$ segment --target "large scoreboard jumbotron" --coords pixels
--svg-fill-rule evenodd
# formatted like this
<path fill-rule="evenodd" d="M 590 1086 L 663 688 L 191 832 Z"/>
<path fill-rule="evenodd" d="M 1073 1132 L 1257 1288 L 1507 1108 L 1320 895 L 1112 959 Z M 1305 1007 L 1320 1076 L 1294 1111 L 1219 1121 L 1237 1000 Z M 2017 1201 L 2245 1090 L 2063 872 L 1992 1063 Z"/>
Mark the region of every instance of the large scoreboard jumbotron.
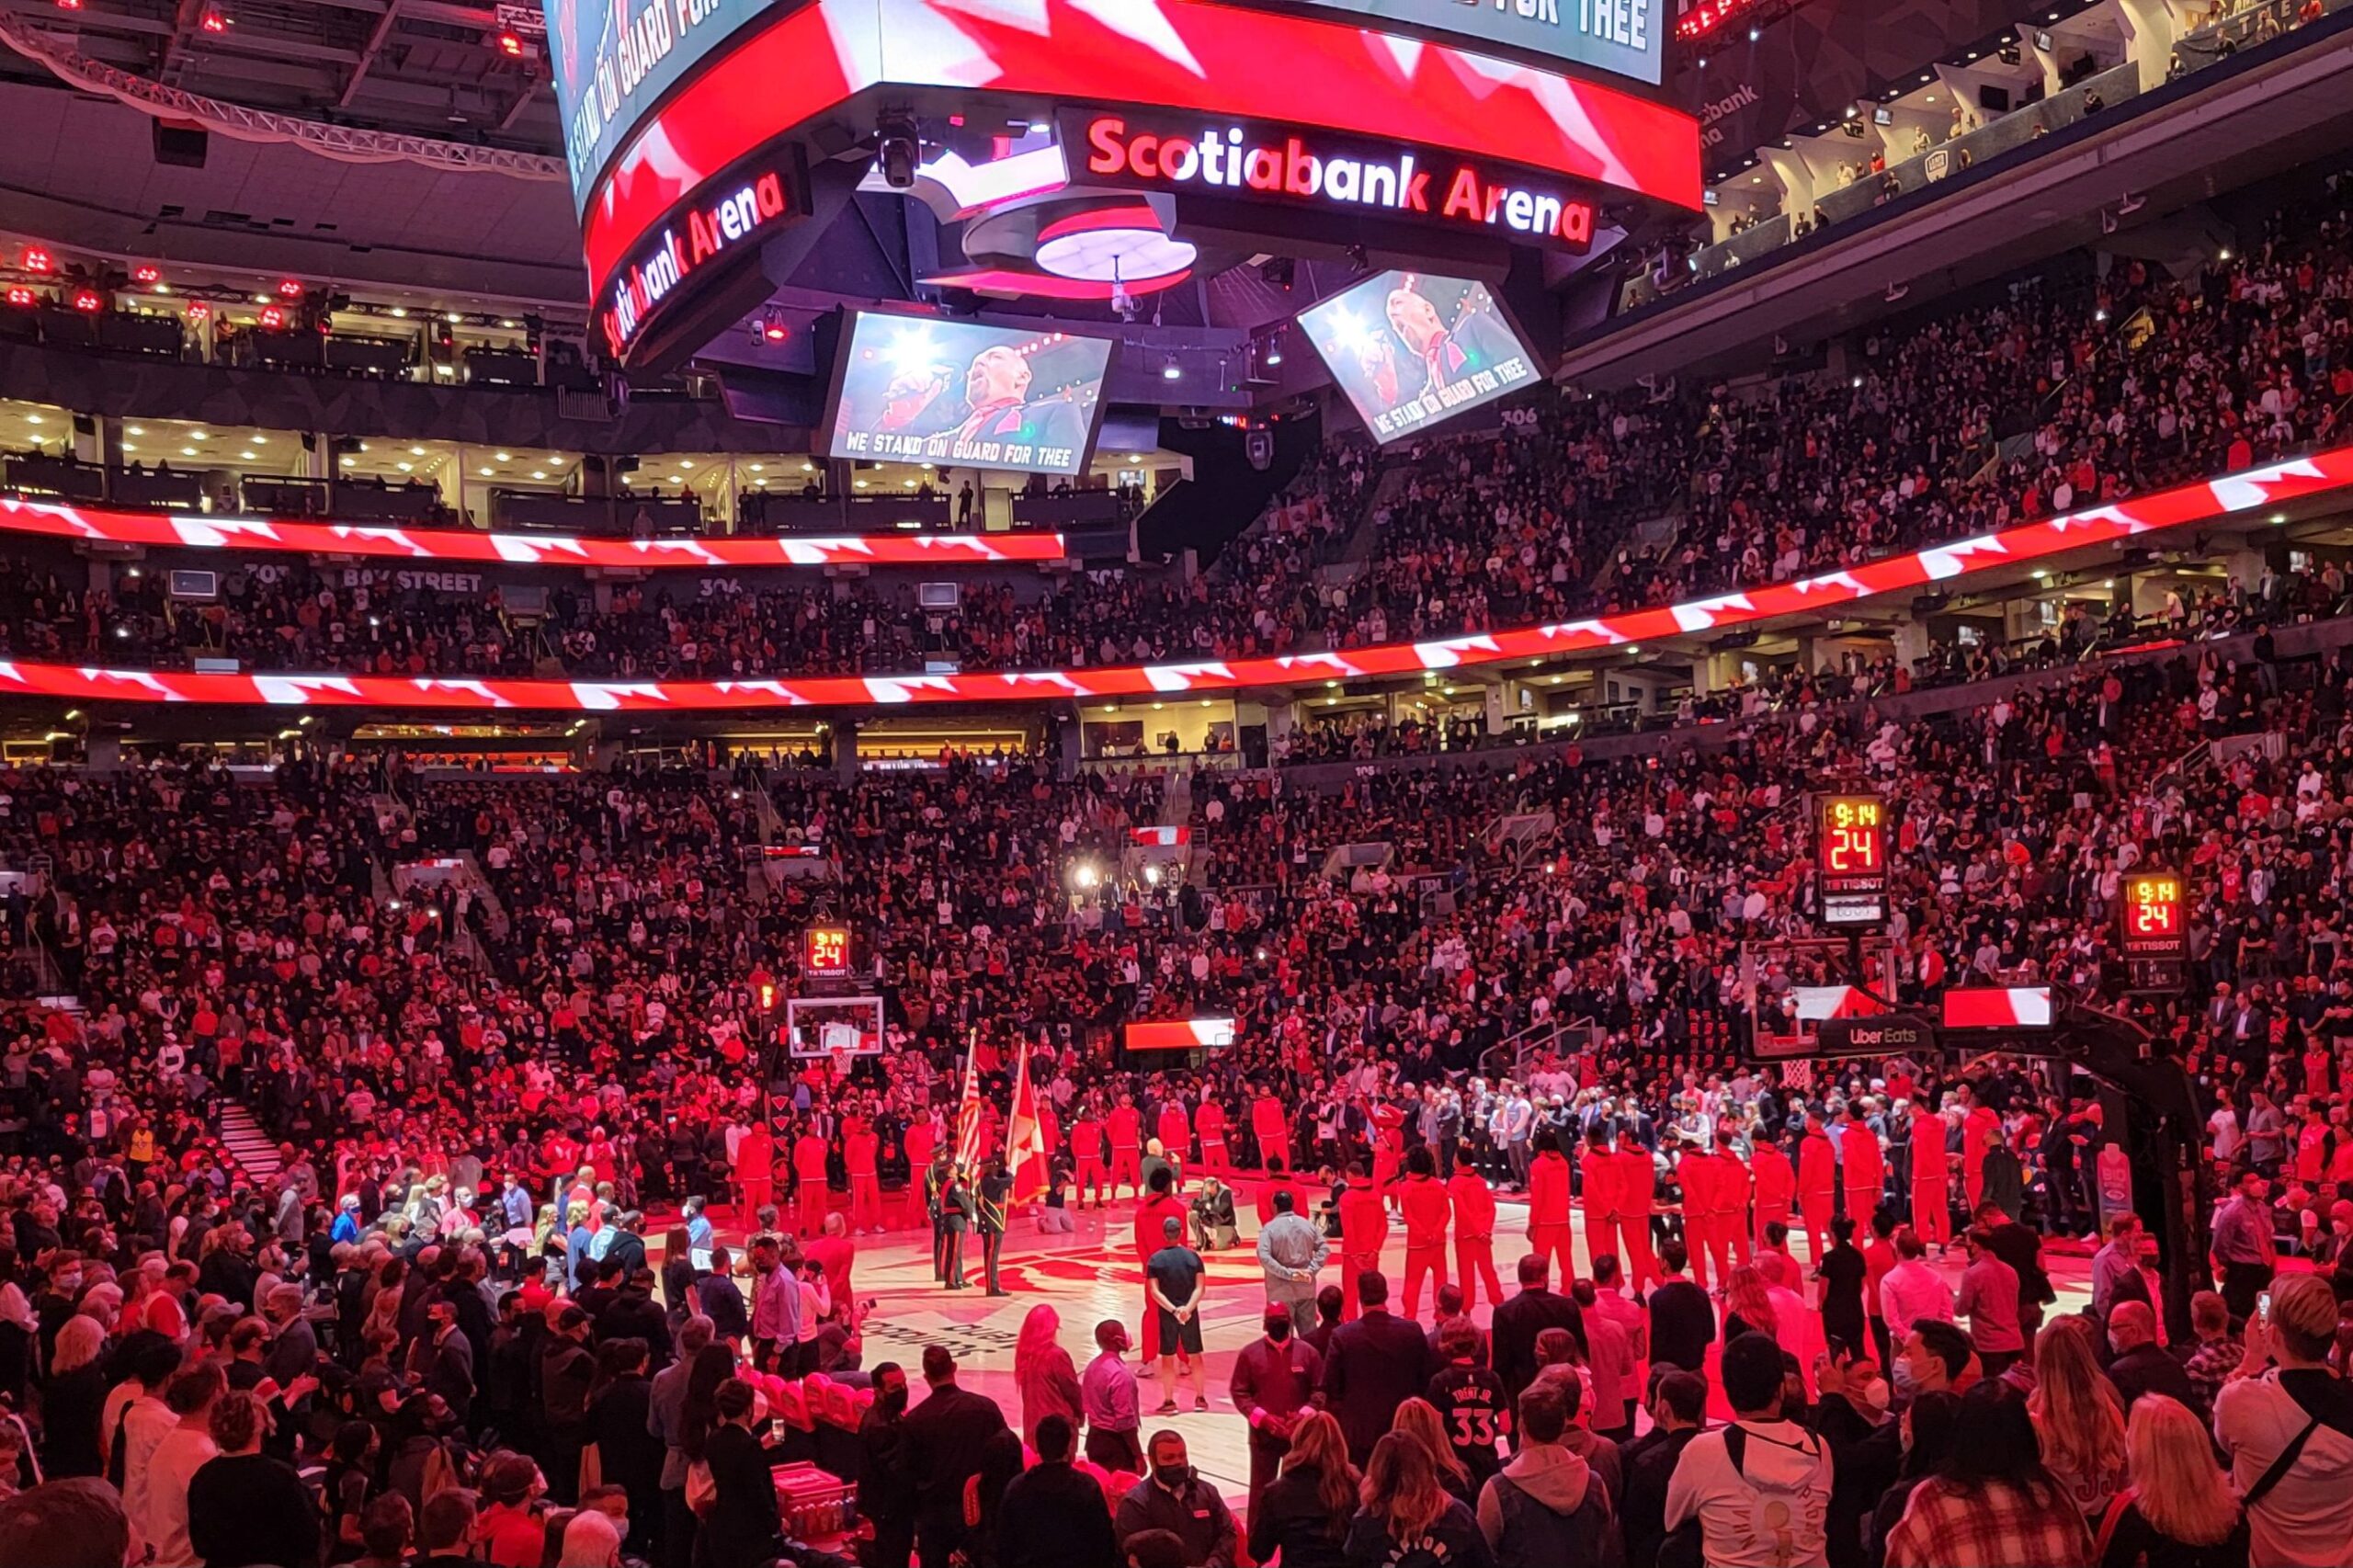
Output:
<path fill-rule="evenodd" d="M 1159 111 L 1188 134 L 1205 125 L 1293 128 L 1349 139 L 1347 151 L 1455 159 L 1441 175 L 1450 191 L 1461 169 L 1474 171 L 1502 236 L 1523 208 L 1572 209 L 1578 194 L 1639 198 L 1696 210 L 1700 207 L 1697 121 L 1646 95 L 1658 79 L 1664 0 L 1301 0 L 1287 9 L 1203 0 L 546 0 L 550 40 L 595 312 L 609 347 L 624 359 L 650 325 L 809 210 L 810 133 L 822 124 L 865 136 L 885 109 L 953 114 L 989 99 L 1014 114 L 1096 103 Z M 1486 171 L 1497 165 L 1541 177 L 1520 185 Z"/>

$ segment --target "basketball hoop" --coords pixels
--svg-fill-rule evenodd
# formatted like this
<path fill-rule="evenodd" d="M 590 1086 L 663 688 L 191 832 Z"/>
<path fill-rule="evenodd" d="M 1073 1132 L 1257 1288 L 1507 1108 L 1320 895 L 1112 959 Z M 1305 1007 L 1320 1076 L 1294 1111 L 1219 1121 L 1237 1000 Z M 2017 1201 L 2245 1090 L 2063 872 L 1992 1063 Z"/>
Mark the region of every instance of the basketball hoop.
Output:
<path fill-rule="evenodd" d="M 837 1078 L 846 1079 L 850 1075 L 857 1052 L 852 1049 L 835 1046 L 829 1053 L 835 1074 Z"/>

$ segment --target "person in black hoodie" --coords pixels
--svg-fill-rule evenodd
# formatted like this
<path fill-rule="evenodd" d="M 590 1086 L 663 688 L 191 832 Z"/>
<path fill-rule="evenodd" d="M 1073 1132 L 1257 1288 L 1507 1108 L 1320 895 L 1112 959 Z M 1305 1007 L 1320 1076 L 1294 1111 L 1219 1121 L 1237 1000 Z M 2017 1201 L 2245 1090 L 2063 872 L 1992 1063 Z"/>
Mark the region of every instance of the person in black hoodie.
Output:
<path fill-rule="evenodd" d="M 1035 1437 L 1039 1463 L 1012 1481 L 1003 1494 L 996 1543 L 998 1568 L 1092 1568 L 1116 1561 L 1117 1546 L 1103 1490 L 1092 1478 L 1074 1470 L 1072 1460 L 1076 1442 L 1075 1430 L 1067 1416 L 1057 1414 L 1041 1418 Z"/>
<path fill-rule="evenodd" d="M 862 1460 L 859 1486 L 860 1510 L 875 1526 L 870 1552 L 860 1554 L 870 1568 L 905 1568 L 913 1551 L 916 1498 L 914 1482 L 906 1470 L 903 1426 L 910 1395 L 905 1370 L 894 1362 L 883 1362 L 872 1369 L 874 1401 L 862 1418 L 858 1433 Z"/>

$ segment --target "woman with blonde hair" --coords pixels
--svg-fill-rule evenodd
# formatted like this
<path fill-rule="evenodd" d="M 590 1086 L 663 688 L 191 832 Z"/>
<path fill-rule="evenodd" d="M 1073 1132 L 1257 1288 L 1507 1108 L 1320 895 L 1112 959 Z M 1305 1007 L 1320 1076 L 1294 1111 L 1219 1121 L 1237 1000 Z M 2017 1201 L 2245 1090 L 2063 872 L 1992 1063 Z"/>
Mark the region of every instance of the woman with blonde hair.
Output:
<path fill-rule="evenodd" d="M 1457 1453 L 1437 1408 L 1426 1400 L 1415 1396 L 1400 1404 L 1392 1418 L 1392 1431 L 1414 1436 L 1430 1450 L 1440 1484 L 1449 1494 L 1475 1506 L 1474 1482 L 1469 1469 Z"/>
<path fill-rule="evenodd" d="M 1403 1431 L 1391 1431 L 1375 1443 L 1358 1493 L 1360 1507 L 1352 1523 L 1346 1542 L 1346 1562 L 1353 1568 L 1490 1568 L 1493 1554 L 1471 1508 L 1448 1494 L 1440 1483 L 1435 1460 L 1424 1441 Z"/>
<path fill-rule="evenodd" d="M 1021 1427 L 1024 1443 L 1034 1451 L 1039 1424 L 1048 1415 L 1060 1415 L 1072 1422 L 1075 1430 L 1086 1422 L 1081 1389 L 1071 1355 L 1058 1344 L 1059 1316 L 1053 1306 L 1041 1302 L 1030 1309 L 1018 1330 L 1014 1359 L 1014 1373 L 1021 1402 Z"/>
<path fill-rule="evenodd" d="M 2098 1526 L 2097 1540 L 2102 1568 L 2246 1568 L 2250 1555 L 2250 1531 L 2241 1504 L 2214 1457 L 2211 1440 L 2196 1415 L 2169 1395 L 2147 1394 L 2134 1402 L 2127 1425 L 2127 1446 L 2133 1483 L 2114 1496 Z"/>
<path fill-rule="evenodd" d="M 1304 1411 L 1293 1427 L 1279 1475 L 1264 1489 L 1249 1515 L 1249 1547 L 1252 1560 L 1265 1563 L 1279 1559 L 1285 1568 L 1340 1568 L 1347 1562 L 1343 1551 L 1358 1502 L 1359 1475 L 1348 1460 L 1345 1437 L 1336 1417 L 1324 1411 Z"/>
<path fill-rule="evenodd" d="M 2129 1480 L 2125 1422 L 2120 1396 L 2100 1369 L 2094 1350 L 2095 1324 L 2081 1315 L 2066 1315 L 2043 1328 L 2034 1346 L 2036 1387 L 2028 1405 L 2040 1440 L 2042 1461 L 2086 1517 L 2095 1517 Z"/>
<path fill-rule="evenodd" d="M 1724 1343 L 1729 1344 L 1744 1332 L 1756 1331 L 1779 1339 L 1780 1327 L 1768 1286 L 1762 1273 L 1753 1266 L 1741 1266 L 1731 1270 L 1725 1279 L 1725 1303 Z"/>

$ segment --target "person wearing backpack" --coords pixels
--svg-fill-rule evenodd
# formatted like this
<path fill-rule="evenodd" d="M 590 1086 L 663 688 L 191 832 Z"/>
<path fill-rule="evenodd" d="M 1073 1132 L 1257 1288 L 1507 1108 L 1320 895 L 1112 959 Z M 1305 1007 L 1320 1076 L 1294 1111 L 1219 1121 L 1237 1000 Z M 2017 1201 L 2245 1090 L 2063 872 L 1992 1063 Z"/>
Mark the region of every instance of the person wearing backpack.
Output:
<path fill-rule="evenodd" d="M 1488 1478 L 1478 1497 L 1476 1517 L 1498 1568 L 1602 1568 L 1615 1558 L 1617 1527 L 1607 1494 L 1589 1464 L 1561 1443 L 1570 1416 L 1562 1381 L 1540 1378 L 1520 1393 L 1517 1405 L 1521 1447 L 1499 1473 Z"/>
<path fill-rule="evenodd" d="M 1722 1351 L 1720 1375 L 1735 1419 L 1724 1428 L 1701 1433 L 1685 1447 L 1669 1483 L 1664 1522 L 1671 1537 L 1660 1553 L 1720 1568 L 1827 1568 L 1825 1521 L 1832 1494 L 1833 1468 L 1827 1443 L 1797 1423 L 1782 1419 L 1783 1362 L 1780 1347 L 1770 1335 L 1750 1331 L 1733 1340 Z M 1696 1522 L 1697 1551 L 1678 1551 L 1674 1533 Z"/>
<path fill-rule="evenodd" d="M 2269 1290 L 2268 1312 L 2259 1310 L 2247 1318 L 2241 1367 L 2216 1394 L 2213 1429 L 2250 1521 L 2253 1562 L 2281 1568 L 2353 1563 L 2353 1490 L 2344 1481 L 2353 1465 L 2353 1392 L 2327 1363 L 2340 1321 L 2334 1292 L 2324 1275 L 2302 1274 L 2280 1277 Z"/>

